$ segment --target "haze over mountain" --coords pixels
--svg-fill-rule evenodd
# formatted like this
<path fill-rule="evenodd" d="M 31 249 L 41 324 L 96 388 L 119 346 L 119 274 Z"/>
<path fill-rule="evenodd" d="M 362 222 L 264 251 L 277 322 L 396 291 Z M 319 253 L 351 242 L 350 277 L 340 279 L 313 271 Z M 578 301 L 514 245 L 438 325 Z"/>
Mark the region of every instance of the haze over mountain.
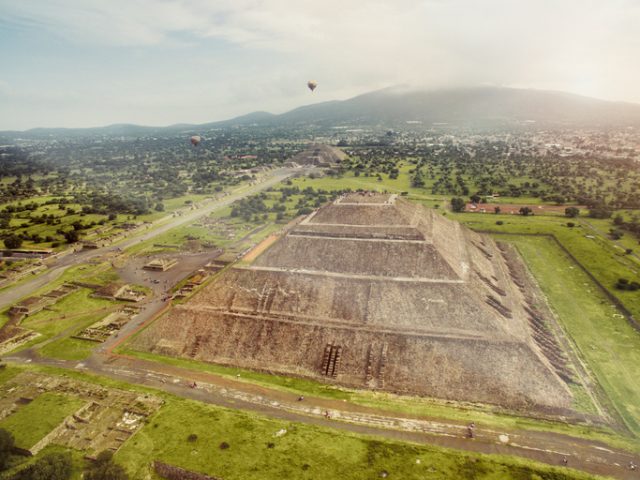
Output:
<path fill-rule="evenodd" d="M 425 128 L 445 124 L 451 126 L 483 128 L 505 128 L 531 124 L 539 126 L 560 128 L 575 127 L 640 126 L 640 104 L 606 101 L 563 92 L 499 87 L 485 87 L 431 90 L 419 90 L 397 87 L 393 87 L 364 94 L 342 101 L 331 101 L 302 106 L 293 110 L 277 115 L 264 112 L 255 112 L 228 120 L 199 124 L 181 124 L 164 127 L 151 127 L 125 124 L 83 129 L 59 129 L 39 128 L 21 132 L 29 135 L 72 134 L 140 135 L 177 130 L 201 130 L 236 125 L 293 126 L 335 126 L 342 125 L 391 127 L 410 124 L 422 124 Z"/>

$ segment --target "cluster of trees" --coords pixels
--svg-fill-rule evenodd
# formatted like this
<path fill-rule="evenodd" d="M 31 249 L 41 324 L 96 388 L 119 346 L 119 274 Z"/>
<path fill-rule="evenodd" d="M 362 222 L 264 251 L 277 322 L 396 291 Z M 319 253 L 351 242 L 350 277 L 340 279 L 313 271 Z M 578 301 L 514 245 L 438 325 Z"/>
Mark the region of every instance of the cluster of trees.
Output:
<path fill-rule="evenodd" d="M 602 203 L 595 203 L 590 206 L 589 212 L 589 216 L 592 218 L 602 219 L 606 219 L 611 217 L 613 212 L 610 207 Z"/>
<path fill-rule="evenodd" d="M 29 145 L 22 147 L 0 146 L 0 181 L 0 203 L 46 195 L 55 198 L 44 203 L 57 203 L 62 210 L 70 202 L 81 206 L 66 209 L 66 214 L 34 213 L 43 203 L 32 202 L 8 205 L 0 212 L 0 242 L 7 237 L 9 244 L 20 243 L 9 229 L 12 219 L 20 218 L 25 220 L 18 227 L 21 241 L 45 242 L 75 241 L 78 229 L 69 230 L 67 226 L 56 236 L 41 236 L 28 227 L 41 224 L 62 226 L 66 215 L 98 214 L 106 216 L 105 222 L 114 220 L 118 214 L 133 216 L 164 210 L 164 200 L 183 195 L 189 192 L 205 194 L 222 191 L 225 185 L 236 185 L 244 179 L 237 171 L 285 161 L 304 147 L 297 142 L 273 144 L 274 132 L 268 129 L 261 131 L 240 127 L 226 130 L 200 131 L 206 141 L 194 149 L 184 134 L 150 135 L 139 131 L 111 136 L 100 134 L 61 134 L 41 136 L 34 135 Z M 11 143 L 11 138 L 3 138 L 2 143 Z"/>
<path fill-rule="evenodd" d="M 578 217 L 580 213 L 580 209 L 576 207 L 568 207 L 566 208 L 565 209 L 565 216 L 569 218 L 574 218 Z"/>
<path fill-rule="evenodd" d="M 640 215 L 636 214 L 631 216 L 630 220 L 626 221 L 624 217 L 620 214 L 617 214 L 613 219 L 614 231 L 619 235 L 618 238 L 622 237 L 622 231 L 626 231 L 636 236 L 636 238 L 640 239 Z"/>
<path fill-rule="evenodd" d="M 42 456 L 34 462 L 21 469 L 10 477 L 9 480 L 66 480 L 70 478 L 73 472 L 73 462 L 70 452 L 52 452 Z M 83 475 L 84 480 L 128 480 L 128 476 L 125 470 L 113 461 L 113 451 L 104 451 L 98 455 L 96 461 L 89 464 Z M 4 429 L 0 429 L 0 472 L 19 465 L 21 457 L 14 453 L 15 441 L 12 435 Z"/>
<path fill-rule="evenodd" d="M 632 158 L 612 158 L 602 155 L 603 151 L 595 149 L 592 153 L 569 157 L 564 155 L 561 149 L 549 148 L 524 135 L 514 136 L 511 140 L 477 139 L 465 144 L 464 137 L 454 140 L 445 135 L 433 137 L 422 143 L 415 137 L 405 134 L 400 137 L 392 135 L 392 143 L 374 148 L 368 142 L 361 142 L 359 148 L 355 145 L 345 150 L 353 157 L 344 167 L 369 176 L 396 171 L 400 159 L 413 163 L 416 167 L 409 172 L 412 186 L 420 188 L 430 188 L 433 194 L 467 196 L 472 190 L 483 196 L 496 193 L 509 197 L 532 196 L 561 205 L 567 202 L 575 202 L 594 210 L 594 215 L 602 215 L 608 209 L 640 209 L 640 172 Z"/>
<path fill-rule="evenodd" d="M 257 222 L 261 219 L 266 220 L 268 213 L 268 208 L 264 201 L 267 197 L 265 193 L 251 196 L 240 200 L 234 203 L 230 214 L 231 218 L 240 217 L 247 222 L 253 220 Z"/>
<path fill-rule="evenodd" d="M 71 477 L 73 470 L 72 458 L 70 453 L 54 452 L 43 456 L 35 462 L 20 471 L 11 478 L 11 480 L 66 480 Z"/>
<path fill-rule="evenodd" d="M 89 214 L 99 214 L 108 215 L 112 213 L 119 214 L 141 215 L 149 213 L 151 208 L 150 201 L 145 195 L 128 195 L 114 194 L 99 192 L 93 192 L 75 195 L 74 199 L 74 203 L 83 204 L 82 213 Z"/>
<path fill-rule="evenodd" d="M 129 477 L 124 469 L 113 461 L 113 453 L 110 451 L 102 451 L 97 457 L 95 462 L 89 466 L 89 467 L 85 472 L 83 478 L 85 480 L 128 480 Z"/>
<path fill-rule="evenodd" d="M 464 199 L 459 197 L 455 197 L 451 199 L 451 206 L 453 211 L 458 213 L 464 211 L 466 206 L 466 203 Z"/>

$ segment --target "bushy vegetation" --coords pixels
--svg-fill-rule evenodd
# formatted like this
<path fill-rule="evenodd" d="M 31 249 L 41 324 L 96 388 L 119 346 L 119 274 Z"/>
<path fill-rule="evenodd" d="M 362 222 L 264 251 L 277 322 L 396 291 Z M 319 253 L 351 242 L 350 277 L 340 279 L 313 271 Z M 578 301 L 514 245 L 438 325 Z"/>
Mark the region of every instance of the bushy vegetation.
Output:
<path fill-rule="evenodd" d="M 259 143 L 253 141 L 250 146 L 241 140 L 245 135 L 235 132 L 231 134 L 212 134 L 195 150 L 184 137 L 174 135 L 163 138 L 109 138 L 73 137 L 57 142 L 45 137 L 27 146 L 0 146 L 0 241 L 5 240 L 5 248 L 17 248 L 23 245 L 49 247 L 75 242 L 103 225 L 117 227 L 126 221 L 159 217 L 166 210 L 175 210 L 174 199 L 201 198 L 221 192 L 226 188 L 254 178 L 258 167 L 281 161 L 300 150 L 300 146 L 270 146 L 266 139 Z"/>
<path fill-rule="evenodd" d="M 84 474 L 84 480 L 128 480 L 129 477 L 123 467 L 114 462 L 113 457 L 113 452 L 109 451 L 102 451 L 97 457 L 94 463 L 91 464 Z"/>
<path fill-rule="evenodd" d="M 66 480 L 70 478 L 72 473 L 72 461 L 70 453 L 57 452 L 53 452 L 42 457 L 32 464 L 21 470 L 10 479 L 13 480 Z"/>
<path fill-rule="evenodd" d="M 15 441 L 12 434 L 4 429 L 0 427 L 0 471 L 5 470 L 9 464 L 13 449 L 15 445 Z"/>

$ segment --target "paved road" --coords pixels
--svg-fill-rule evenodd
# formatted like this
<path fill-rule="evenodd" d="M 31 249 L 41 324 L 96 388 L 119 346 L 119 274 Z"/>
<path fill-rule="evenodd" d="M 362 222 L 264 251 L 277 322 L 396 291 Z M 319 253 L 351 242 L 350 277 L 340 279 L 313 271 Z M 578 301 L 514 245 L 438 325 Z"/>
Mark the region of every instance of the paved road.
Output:
<path fill-rule="evenodd" d="M 145 232 L 126 239 L 116 244 L 92 250 L 83 250 L 60 259 L 55 265 L 42 274 L 18 286 L 0 292 L 0 310 L 7 307 L 58 278 L 68 268 L 109 252 L 113 252 L 130 247 L 139 243 L 153 238 L 174 228 L 194 221 L 198 218 L 225 207 L 238 200 L 266 189 L 303 170 L 299 169 L 279 169 L 271 172 L 257 184 L 239 189 L 240 191 L 231 194 L 218 200 L 208 202 L 200 208 L 180 216 L 171 218 L 157 227 Z"/>

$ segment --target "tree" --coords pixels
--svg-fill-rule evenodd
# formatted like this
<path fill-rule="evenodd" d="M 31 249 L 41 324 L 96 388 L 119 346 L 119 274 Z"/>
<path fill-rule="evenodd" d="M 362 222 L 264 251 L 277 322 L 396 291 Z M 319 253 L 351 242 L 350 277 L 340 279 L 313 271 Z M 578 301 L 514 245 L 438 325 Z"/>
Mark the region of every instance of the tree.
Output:
<path fill-rule="evenodd" d="M 465 210 L 466 204 L 463 198 L 455 197 L 451 199 L 451 206 L 453 211 L 456 212 L 461 212 Z"/>
<path fill-rule="evenodd" d="M 163 203 L 162 202 L 158 202 L 155 206 L 154 208 L 157 212 L 161 212 L 164 211 L 165 208 Z"/>
<path fill-rule="evenodd" d="M 68 243 L 74 243 L 78 241 L 79 239 L 79 234 L 77 230 L 71 230 L 63 233 L 63 235 Z"/>
<path fill-rule="evenodd" d="M 533 211 L 531 208 L 527 207 L 522 207 L 518 210 L 521 215 L 526 216 L 530 215 L 534 212 Z"/>
<path fill-rule="evenodd" d="M 23 243 L 23 239 L 19 236 L 15 234 L 11 234 L 11 235 L 5 238 L 4 240 L 4 244 L 6 248 L 11 249 L 19 249 Z"/>
<path fill-rule="evenodd" d="M 470 199 L 472 203 L 478 204 L 481 202 L 481 198 L 480 195 L 476 194 L 475 194 L 471 196 Z"/>
<path fill-rule="evenodd" d="M 22 470 L 12 477 L 12 480 L 65 480 L 71 477 L 72 471 L 72 462 L 70 453 L 62 453 L 56 452 L 45 455 L 33 464 Z"/>
<path fill-rule="evenodd" d="M 416 172 L 412 179 L 411 184 L 411 186 L 417 188 L 421 188 L 425 186 L 425 182 L 420 169 L 416 169 Z"/>
<path fill-rule="evenodd" d="M 129 477 L 124 469 L 113 461 L 113 453 L 110 451 L 103 451 L 98 456 L 96 460 L 85 472 L 83 478 L 86 480 L 128 480 Z"/>
<path fill-rule="evenodd" d="M 623 237 L 624 233 L 619 229 L 610 228 L 609 233 L 610 237 L 614 240 L 618 240 Z"/>
<path fill-rule="evenodd" d="M 569 207 L 565 208 L 565 215 L 566 217 L 573 218 L 578 217 L 579 213 L 580 213 L 580 209 L 576 207 Z"/>
<path fill-rule="evenodd" d="M 8 465 L 13 448 L 15 444 L 13 436 L 9 432 L 4 429 L 0 429 L 0 470 L 4 470 Z"/>
<path fill-rule="evenodd" d="M 614 225 L 618 226 L 622 226 L 624 223 L 624 219 L 622 215 L 621 214 L 617 214 L 613 219 L 613 221 Z"/>
<path fill-rule="evenodd" d="M 501 210 L 502 209 L 498 206 L 497 205 L 494 209 L 494 213 L 496 214 L 500 214 Z"/>
<path fill-rule="evenodd" d="M 599 218 L 601 219 L 610 218 L 612 214 L 612 212 L 608 207 L 601 205 L 597 205 L 593 207 L 592 207 L 589 212 L 589 216 L 593 218 Z"/>

